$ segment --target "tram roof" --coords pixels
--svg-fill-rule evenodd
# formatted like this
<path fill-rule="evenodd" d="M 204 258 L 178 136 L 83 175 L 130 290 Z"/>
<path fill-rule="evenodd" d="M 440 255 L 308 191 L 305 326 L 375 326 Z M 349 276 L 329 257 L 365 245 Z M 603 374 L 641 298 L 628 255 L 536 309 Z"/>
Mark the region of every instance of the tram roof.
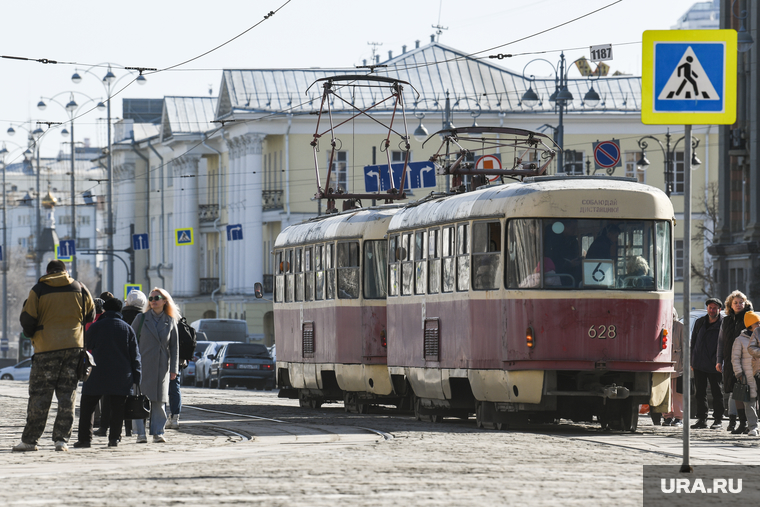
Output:
<path fill-rule="evenodd" d="M 326 215 L 290 226 L 283 230 L 277 238 L 274 247 L 279 248 L 297 245 L 321 242 L 327 240 L 335 240 L 355 238 L 372 239 L 382 239 L 385 235 L 390 220 L 402 207 L 398 205 L 389 205 L 378 207 L 357 209 L 333 215 Z"/>
<path fill-rule="evenodd" d="M 665 193 L 655 187 L 636 182 L 631 178 L 621 178 L 594 176 L 551 176 L 530 178 L 524 181 L 488 187 L 467 193 L 431 199 L 425 202 L 411 203 L 392 218 L 388 231 L 408 230 L 427 227 L 432 225 L 483 218 L 510 217 L 554 217 L 669 220 L 674 218 L 672 203 Z"/>

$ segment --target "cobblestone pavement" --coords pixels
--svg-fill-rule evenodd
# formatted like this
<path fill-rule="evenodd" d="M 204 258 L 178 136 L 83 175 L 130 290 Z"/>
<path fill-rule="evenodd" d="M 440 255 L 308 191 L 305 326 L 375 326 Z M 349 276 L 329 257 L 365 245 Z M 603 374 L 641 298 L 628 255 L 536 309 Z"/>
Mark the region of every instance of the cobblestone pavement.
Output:
<path fill-rule="evenodd" d="M 566 423 L 531 427 L 525 430 L 504 432 L 477 430 L 473 421 L 447 420 L 438 424 L 416 422 L 410 415 L 379 409 L 368 415 L 345 414 L 341 404 L 328 405 L 317 411 L 298 408 L 297 401 L 276 398 L 276 394 L 256 391 L 183 388 L 183 410 L 180 430 L 167 430 L 168 444 L 138 444 L 126 436 L 118 448 L 108 448 L 106 437 L 95 437 L 92 448 L 55 453 L 51 433 L 55 402 L 38 452 L 12 453 L 11 446 L 19 441 L 24 423 L 28 383 L 0 380 L 0 505 L 235 505 L 302 506 L 365 505 L 371 506 L 438 505 L 641 505 L 642 464 L 681 465 L 681 429 L 654 426 L 642 415 L 637 434 L 602 432 L 593 426 Z M 734 436 L 718 430 L 692 430 L 691 464 L 760 464 L 760 439 Z"/>

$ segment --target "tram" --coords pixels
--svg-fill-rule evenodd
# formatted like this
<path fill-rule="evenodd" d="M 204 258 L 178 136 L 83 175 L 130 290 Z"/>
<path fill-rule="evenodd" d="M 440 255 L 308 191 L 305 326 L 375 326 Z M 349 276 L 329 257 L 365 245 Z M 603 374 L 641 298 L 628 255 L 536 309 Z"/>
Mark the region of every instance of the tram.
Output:
<path fill-rule="evenodd" d="M 639 404 L 666 405 L 670 397 L 671 347 L 667 338 L 671 330 L 673 299 L 673 208 L 664 192 L 624 177 L 542 176 L 456 195 L 433 195 L 419 202 L 343 212 L 286 228 L 276 241 L 275 331 L 278 348 L 278 387 L 297 394 L 304 406 L 315 407 L 326 401 L 343 399 L 348 409 L 361 412 L 368 403 L 410 405 L 418 418 L 436 421 L 445 416 L 467 417 L 474 412 L 478 426 L 501 427 L 524 418 L 543 421 L 564 418 L 580 421 L 598 420 L 604 426 L 635 431 Z"/>

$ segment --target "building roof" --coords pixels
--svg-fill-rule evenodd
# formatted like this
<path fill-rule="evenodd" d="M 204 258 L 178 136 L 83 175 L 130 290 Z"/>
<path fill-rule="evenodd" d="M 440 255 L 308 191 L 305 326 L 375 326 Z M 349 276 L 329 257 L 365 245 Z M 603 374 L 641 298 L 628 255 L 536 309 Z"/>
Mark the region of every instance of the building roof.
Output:
<path fill-rule="evenodd" d="M 161 123 L 161 140 L 166 141 L 177 136 L 199 134 L 214 129 L 215 125 L 211 122 L 214 118 L 214 113 L 216 109 L 217 98 L 211 97 L 188 97 L 166 96 L 164 100 L 163 112 Z"/>
<path fill-rule="evenodd" d="M 415 109 L 426 112 L 442 110 L 448 91 L 453 109 L 472 111 L 478 108 L 483 112 L 553 112 L 554 104 L 548 100 L 555 89 L 555 76 L 532 78 L 499 66 L 487 58 L 476 58 L 436 42 L 432 42 L 384 62 L 385 67 L 375 69 L 375 74 L 406 81 L 419 92 L 419 98 L 410 87 L 405 87 L 404 94 L 407 111 Z M 353 75 L 365 73 L 363 69 L 224 69 L 216 118 L 224 118 L 236 112 L 292 112 L 296 114 L 318 110 L 322 91 L 320 85 L 310 86 L 318 79 L 336 75 Z M 614 76 L 595 78 L 577 78 L 570 76 L 567 85 L 574 98 L 568 105 L 568 112 L 604 112 L 608 111 L 640 113 L 641 78 L 637 76 Z M 367 108 L 378 102 L 379 94 L 375 89 L 347 86 L 357 107 Z M 601 98 L 600 104 L 594 109 L 583 106 L 582 100 L 592 84 Z M 532 109 L 522 104 L 521 98 L 531 85 L 542 100 Z M 525 70 L 535 72 L 551 71 L 546 63 L 535 62 Z M 337 100 L 331 106 L 334 111 L 349 110 L 350 106 Z M 373 109 L 380 110 L 392 108 L 392 100 Z"/>

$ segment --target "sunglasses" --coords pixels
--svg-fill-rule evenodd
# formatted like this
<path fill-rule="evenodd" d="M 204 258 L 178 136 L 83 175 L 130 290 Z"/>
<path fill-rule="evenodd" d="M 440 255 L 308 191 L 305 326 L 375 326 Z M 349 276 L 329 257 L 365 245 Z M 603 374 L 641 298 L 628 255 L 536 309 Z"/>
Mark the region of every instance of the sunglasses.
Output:
<path fill-rule="evenodd" d="M 150 302 L 154 301 L 158 301 L 162 299 L 164 297 L 160 295 L 156 295 L 158 296 L 152 296 L 148 298 L 149 303 Z"/>

